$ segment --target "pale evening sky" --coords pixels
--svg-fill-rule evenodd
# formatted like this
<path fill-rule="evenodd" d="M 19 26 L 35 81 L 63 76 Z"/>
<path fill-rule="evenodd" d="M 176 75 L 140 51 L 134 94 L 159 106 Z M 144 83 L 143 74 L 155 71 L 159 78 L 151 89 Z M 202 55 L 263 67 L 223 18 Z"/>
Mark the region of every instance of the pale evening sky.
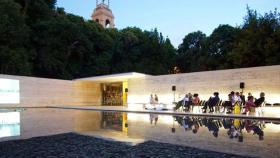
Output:
<path fill-rule="evenodd" d="M 220 24 L 228 24 L 234 26 L 239 26 L 243 21 L 244 17 L 246 14 L 246 5 L 248 4 L 250 8 L 258 11 L 258 13 L 263 14 L 272 10 L 273 12 L 275 8 L 280 9 L 280 4 L 279 0 L 110 0 L 110 7 L 115 17 L 115 26 L 119 29 L 136 26 L 144 30 L 149 30 L 157 28 L 159 32 L 162 32 L 165 37 L 169 37 L 173 45 L 176 47 L 181 43 L 184 36 L 191 32 L 199 30 L 209 36 L 215 28 Z M 89 19 L 96 5 L 96 0 L 57 0 L 57 6 L 65 8 L 66 12 L 81 16 L 87 19 Z"/>

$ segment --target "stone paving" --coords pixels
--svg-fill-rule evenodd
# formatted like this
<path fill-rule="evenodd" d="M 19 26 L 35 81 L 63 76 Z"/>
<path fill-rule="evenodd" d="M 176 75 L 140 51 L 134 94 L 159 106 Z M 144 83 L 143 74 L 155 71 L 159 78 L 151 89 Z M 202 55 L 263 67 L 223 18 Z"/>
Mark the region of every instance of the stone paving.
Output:
<path fill-rule="evenodd" d="M 197 158 L 195 157 L 224 158 L 228 158 L 243 157 L 235 155 L 215 152 L 188 147 L 181 146 L 177 145 L 173 145 L 165 143 L 160 143 L 152 141 L 148 141 L 134 146 L 131 146 L 121 142 L 111 141 L 106 140 L 77 134 L 73 133 L 66 133 L 57 135 L 42 137 L 38 137 L 22 140 L 18 140 L 2 142 L 0 144 L 0 158 L 26 158 L 35 157 L 62 158 L 72 158 L 113 157 L 135 158 L 142 157 L 140 158 L 151 157 L 157 158 L 164 157 L 176 157 L 181 158 L 190 157 Z"/>

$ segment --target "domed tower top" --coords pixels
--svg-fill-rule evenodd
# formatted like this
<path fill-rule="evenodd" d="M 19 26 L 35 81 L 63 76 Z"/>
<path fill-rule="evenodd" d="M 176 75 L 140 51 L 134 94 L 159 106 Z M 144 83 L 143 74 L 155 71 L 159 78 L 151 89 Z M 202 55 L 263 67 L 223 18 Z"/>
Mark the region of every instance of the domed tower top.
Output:
<path fill-rule="evenodd" d="M 114 17 L 112 12 L 109 8 L 110 0 L 107 0 L 107 5 L 105 1 L 106 0 L 102 0 L 100 3 L 99 0 L 96 0 L 96 8 L 95 8 L 93 13 L 91 17 L 92 17 L 92 19 L 100 24 L 105 28 L 114 28 Z"/>

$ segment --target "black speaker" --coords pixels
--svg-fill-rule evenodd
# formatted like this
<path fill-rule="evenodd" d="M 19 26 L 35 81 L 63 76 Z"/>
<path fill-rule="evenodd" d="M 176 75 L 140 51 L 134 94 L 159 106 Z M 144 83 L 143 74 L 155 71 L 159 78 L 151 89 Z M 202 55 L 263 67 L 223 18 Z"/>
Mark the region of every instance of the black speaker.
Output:
<path fill-rule="evenodd" d="M 176 86 L 172 86 L 172 91 L 176 91 Z"/>
<path fill-rule="evenodd" d="M 240 82 L 240 88 L 243 89 L 245 88 L 245 83 L 244 82 Z"/>
<path fill-rule="evenodd" d="M 128 88 L 125 88 L 125 92 L 127 93 L 128 92 Z"/>
<path fill-rule="evenodd" d="M 171 127 L 171 132 L 174 133 L 176 132 L 174 131 L 176 131 L 174 127 L 172 129 Z"/>

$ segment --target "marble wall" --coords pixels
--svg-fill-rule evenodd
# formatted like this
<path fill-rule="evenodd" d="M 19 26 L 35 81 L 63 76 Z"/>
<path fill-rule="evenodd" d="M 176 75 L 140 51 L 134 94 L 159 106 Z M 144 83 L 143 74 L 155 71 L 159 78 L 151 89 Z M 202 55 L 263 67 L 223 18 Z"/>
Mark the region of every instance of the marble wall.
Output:
<path fill-rule="evenodd" d="M 45 106 L 54 105 L 73 106 L 71 105 L 96 106 L 101 104 L 101 97 L 100 84 L 89 81 L 75 81 L 51 79 L 40 78 L 19 76 L 4 75 L 0 75 L 0 78 L 7 79 L 12 79 L 19 80 L 20 94 L 20 104 L 0 104 L 0 108 L 7 107 L 30 107 L 21 112 L 20 113 L 20 136 L 8 138 L 0 138 L 0 141 L 9 139 L 26 138 L 69 132 L 91 131 L 99 129 L 101 125 L 101 114 L 97 112 L 70 110 L 49 109 L 43 108 Z"/>
<path fill-rule="evenodd" d="M 100 84 L 89 81 L 75 81 L 52 79 L 42 78 L 28 77 L 22 76 L 0 75 L 0 78 L 8 79 L 12 79 L 19 80 L 20 88 L 20 103 L 15 106 L 36 107 L 51 105 L 100 105 L 101 101 L 101 97 Z M 9 104 L 0 104 L 0 107 L 7 106 Z"/>
<path fill-rule="evenodd" d="M 244 94 L 247 95 L 248 92 L 251 92 L 255 97 L 259 97 L 259 92 L 265 92 L 267 102 L 272 103 L 280 103 L 280 65 L 275 66 L 271 66 L 248 68 L 236 69 L 213 71 L 200 72 L 179 74 L 170 75 L 152 76 L 147 76 L 143 78 L 133 79 L 128 81 L 129 92 L 128 95 L 128 103 L 149 102 L 149 98 L 150 94 L 157 94 L 159 98 L 159 102 L 166 103 L 171 103 L 174 101 L 174 95 L 177 102 L 180 98 L 183 98 L 186 93 L 198 93 L 201 99 L 207 100 L 215 91 L 219 92 L 222 99 L 225 100 L 227 99 L 227 95 L 232 91 L 241 91 L 240 86 L 240 82 L 244 82 L 245 84 Z M 175 95 L 172 89 L 172 85 L 176 85 L 176 90 Z"/>

